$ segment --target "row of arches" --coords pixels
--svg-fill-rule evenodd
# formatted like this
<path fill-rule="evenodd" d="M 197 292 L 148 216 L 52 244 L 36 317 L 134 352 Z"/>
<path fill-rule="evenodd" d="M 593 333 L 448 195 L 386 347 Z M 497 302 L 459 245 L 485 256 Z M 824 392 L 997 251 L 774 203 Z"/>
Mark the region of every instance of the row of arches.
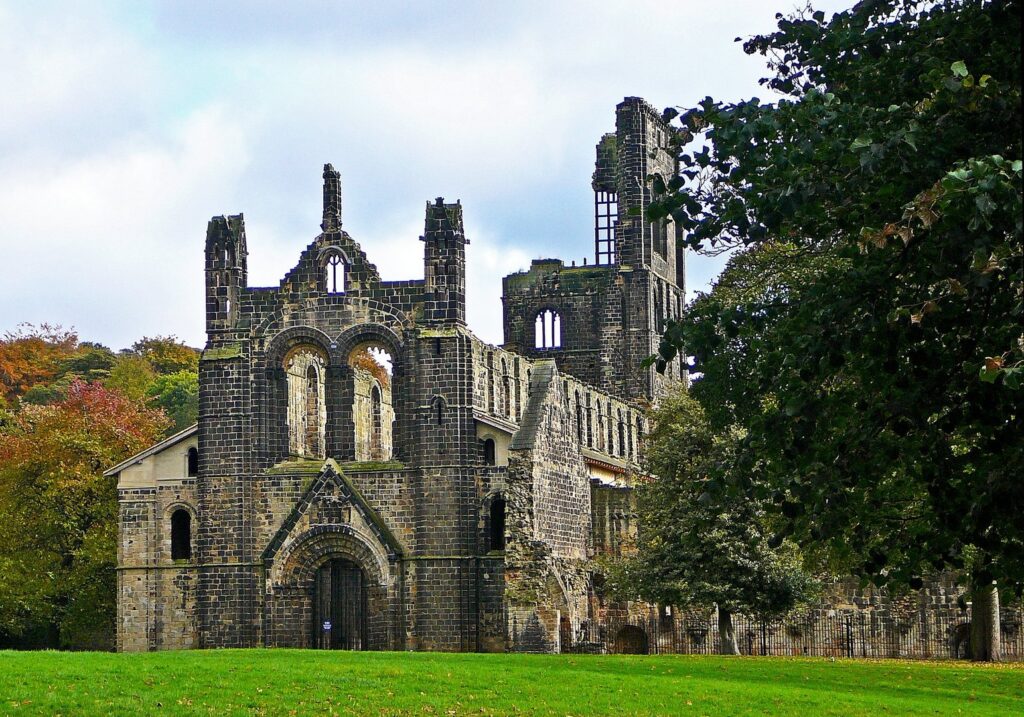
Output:
<path fill-rule="evenodd" d="M 486 386 L 486 412 L 491 415 L 501 417 L 514 422 L 519 420 L 525 403 L 522 394 L 522 385 L 525 380 L 528 394 L 531 370 L 527 368 L 523 376 L 521 370 L 521 358 L 511 355 L 500 355 L 497 365 L 495 365 L 495 351 L 488 351 L 485 358 L 484 379 Z"/>
<path fill-rule="evenodd" d="M 353 459 L 364 461 L 385 461 L 392 458 L 395 412 L 392 397 L 392 371 L 393 361 L 390 351 L 380 343 L 363 342 L 351 350 L 344 362 L 348 368 L 349 406 L 353 429 Z M 310 343 L 298 343 L 288 350 L 283 359 L 285 403 L 285 422 L 287 429 L 287 451 L 290 455 L 307 458 L 324 458 L 326 453 L 327 428 L 329 423 L 328 356 L 321 347 Z"/>
<path fill-rule="evenodd" d="M 614 408 L 611 400 L 594 395 L 588 391 L 577 388 L 573 391 L 571 413 L 577 440 L 580 445 L 615 456 L 630 459 L 638 458 L 639 451 L 639 442 L 643 434 L 643 419 L 639 413 L 623 407 Z M 566 390 L 567 399 L 570 391 L 567 383 Z"/>

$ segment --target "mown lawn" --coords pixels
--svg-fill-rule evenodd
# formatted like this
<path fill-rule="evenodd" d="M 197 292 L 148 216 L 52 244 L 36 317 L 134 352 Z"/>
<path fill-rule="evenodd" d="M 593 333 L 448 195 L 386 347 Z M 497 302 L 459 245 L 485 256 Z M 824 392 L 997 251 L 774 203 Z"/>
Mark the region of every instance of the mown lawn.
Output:
<path fill-rule="evenodd" d="M 406 653 L 354 653 L 283 650 L 225 650 L 126 655 L 100 653 L 0 652 L 0 714 L 80 715 L 189 714 L 376 714 L 701 715 L 1024 715 L 1024 665 L 975 665 L 961 663 L 685 656 L 499 655 Z"/>

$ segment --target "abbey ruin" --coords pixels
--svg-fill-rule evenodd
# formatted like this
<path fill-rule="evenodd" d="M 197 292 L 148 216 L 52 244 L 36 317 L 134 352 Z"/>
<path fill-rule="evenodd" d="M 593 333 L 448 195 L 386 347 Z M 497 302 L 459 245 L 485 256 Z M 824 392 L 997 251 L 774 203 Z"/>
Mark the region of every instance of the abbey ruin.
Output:
<path fill-rule="evenodd" d="M 267 646 L 486 651 L 562 649 L 597 623 L 612 641 L 630 606 L 608 604 L 596 590 L 591 561 L 598 554 L 615 553 L 630 534 L 629 481 L 646 430 L 643 408 L 685 376 L 677 362 L 663 375 L 640 365 L 655 349 L 662 323 L 682 309 L 684 260 L 672 223 L 643 221 L 654 174 L 670 178 L 676 170 L 666 123 L 640 98 L 628 98 L 617 107 L 616 132 L 599 140 L 595 173 L 595 263 L 578 267 L 548 258 L 504 279 L 504 346 L 488 346 L 466 328 L 466 234 L 461 203 L 427 202 L 423 235 L 424 279 L 384 282 L 358 243 L 343 229 L 340 172 L 324 166 L 322 229 L 277 288 L 248 287 L 244 216 L 216 216 L 208 224 L 205 252 L 207 344 L 200 365 L 199 424 L 108 471 L 118 477 L 120 520 L 117 639 L 119 650 Z"/>

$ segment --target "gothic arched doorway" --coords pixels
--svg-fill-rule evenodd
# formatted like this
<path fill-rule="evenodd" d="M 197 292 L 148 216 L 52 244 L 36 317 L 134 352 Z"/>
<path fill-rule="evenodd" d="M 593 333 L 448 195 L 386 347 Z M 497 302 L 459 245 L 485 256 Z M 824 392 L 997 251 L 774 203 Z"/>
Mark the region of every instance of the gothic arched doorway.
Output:
<path fill-rule="evenodd" d="M 314 623 L 312 633 L 313 648 L 359 650 L 367 649 L 367 581 L 363 570 L 355 563 L 347 559 L 335 558 L 327 561 L 317 571 L 314 583 L 313 608 Z"/>

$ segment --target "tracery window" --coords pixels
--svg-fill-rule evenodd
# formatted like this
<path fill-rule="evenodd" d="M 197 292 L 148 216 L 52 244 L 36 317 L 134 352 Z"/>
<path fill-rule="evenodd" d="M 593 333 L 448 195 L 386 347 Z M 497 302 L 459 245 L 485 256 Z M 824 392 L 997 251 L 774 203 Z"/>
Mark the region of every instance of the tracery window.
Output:
<path fill-rule="evenodd" d="M 325 264 L 325 281 L 326 291 L 332 294 L 345 293 L 346 289 L 347 271 L 347 264 L 342 254 L 337 251 L 333 251 L 328 254 Z"/>
<path fill-rule="evenodd" d="M 545 309 L 538 314 L 534 324 L 534 348 L 543 349 L 557 349 L 562 347 L 562 317 L 552 309 Z"/>

